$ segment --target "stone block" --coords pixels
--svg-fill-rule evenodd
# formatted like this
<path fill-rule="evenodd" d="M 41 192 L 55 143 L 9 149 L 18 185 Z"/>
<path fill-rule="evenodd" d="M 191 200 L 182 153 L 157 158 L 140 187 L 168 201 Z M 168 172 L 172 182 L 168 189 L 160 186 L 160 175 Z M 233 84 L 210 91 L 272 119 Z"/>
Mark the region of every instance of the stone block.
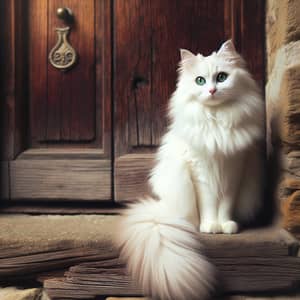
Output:
<path fill-rule="evenodd" d="M 287 44 L 292 41 L 296 41 L 300 39 L 300 0 L 268 0 L 267 2 L 266 21 L 267 43 L 268 67 L 268 73 L 270 73 L 274 65 L 274 60 L 276 55 L 276 51 L 283 45 Z"/>
<path fill-rule="evenodd" d="M 42 296 L 42 292 L 41 289 L 36 288 L 28 289 L 18 289 L 14 287 L 9 287 L 1 289 L 0 290 L 0 299 L 3 300 L 40 300 Z"/>
<path fill-rule="evenodd" d="M 300 146 L 300 125 L 299 119 L 300 113 L 300 108 L 299 104 L 300 94 L 299 84 L 300 80 L 300 41 L 296 42 L 292 42 L 284 46 L 277 51 L 274 68 L 269 77 L 266 87 L 266 102 L 267 124 L 268 150 L 270 150 L 274 144 L 278 145 L 284 143 L 291 146 L 293 148 L 299 148 Z"/>
<path fill-rule="evenodd" d="M 287 148 L 294 150 L 300 149 L 300 91 L 300 85 L 299 87 L 300 79 L 300 65 L 297 65 L 286 70 L 283 80 L 280 93 L 280 98 L 283 99 L 282 104 L 282 111 L 281 138 L 283 143 L 287 144 Z"/>
<path fill-rule="evenodd" d="M 295 235 L 295 237 L 300 238 L 300 190 L 297 190 L 291 194 L 286 200 L 282 202 L 282 206 L 281 208 L 283 215 L 283 227 Z M 298 182 L 298 186 L 300 182 L 300 180 L 299 179 Z"/>
<path fill-rule="evenodd" d="M 272 161 L 272 163 L 281 166 L 277 168 L 280 179 L 280 184 L 275 187 L 278 191 L 276 194 L 276 199 L 281 207 L 283 228 L 284 227 L 298 237 L 300 237 L 300 83 L 300 41 L 293 41 L 280 47 L 277 51 L 273 62 L 274 65 L 270 73 L 266 87 L 266 102 L 267 124 L 267 141 L 269 154 L 273 153 L 275 157 L 279 157 L 279 160 Z"/>

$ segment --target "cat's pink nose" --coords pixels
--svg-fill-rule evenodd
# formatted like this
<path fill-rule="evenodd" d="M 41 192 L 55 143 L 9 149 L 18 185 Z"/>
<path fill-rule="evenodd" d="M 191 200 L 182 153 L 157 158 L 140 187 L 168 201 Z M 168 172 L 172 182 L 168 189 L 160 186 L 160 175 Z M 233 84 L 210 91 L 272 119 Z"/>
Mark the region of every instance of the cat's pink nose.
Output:
<path fill-rule="evenodd" d="M 214 88 L 211 88 L 209 91 L 209 92 L 212 96 L 216 91 L 218 89 Z"/>

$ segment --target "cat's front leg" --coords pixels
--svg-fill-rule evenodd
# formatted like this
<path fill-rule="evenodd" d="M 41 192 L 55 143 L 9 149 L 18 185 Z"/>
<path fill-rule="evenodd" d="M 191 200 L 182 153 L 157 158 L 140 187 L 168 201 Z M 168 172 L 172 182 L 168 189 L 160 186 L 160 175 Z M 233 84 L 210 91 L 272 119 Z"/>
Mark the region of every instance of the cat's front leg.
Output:
<path fill-rule="evenodd" d="M 238 232 L 238 223 L 233 220 L 232 219 L 232 214 L 233 210 L 234 200 L 233 196 L 231 197 L 227 197 L 220 200 L 218 211 L 218 221 L 221 226 L 223 234 L 224 233 L 229 234 L 233 234 Z"/>
<path fill-rule="evenodd" d="M 229 157 L 225 158 L 223 162 L 223 169 L 219 171 L 222 174 L 220 182 L 220 196 L 218 208 L 218 221 L 222 228 L 222 232 L 228 234 L 233 234 L 238 232 L 238 223 L 233 219 L 233 215 L 234 209 L 237 204 L 237 198 L 242 176 L 245 158 L 245 154 L 241 152 Z"/>
<path fill-rule="evenodd" d="M 205 233 L 222 233 L 222 228 L 218 221 L 218 209 L 217 197 L 213 191 L 204 183 L 198 183 L 197 189 L 198 193 L 198 198 L 200 218 L 200 232 Z"/>

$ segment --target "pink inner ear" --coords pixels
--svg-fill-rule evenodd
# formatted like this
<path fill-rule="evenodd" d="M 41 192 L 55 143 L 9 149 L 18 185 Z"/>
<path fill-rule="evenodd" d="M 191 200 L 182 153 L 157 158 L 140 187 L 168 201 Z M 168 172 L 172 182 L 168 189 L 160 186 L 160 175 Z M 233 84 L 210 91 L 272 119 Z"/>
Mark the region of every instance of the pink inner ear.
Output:
<path fill-rule="evenodd" d="M 196 56 L 191 52 L 188 50 L 184 49 L 180 49 L 180 52 L 181 60 L 184 61 L 192 58 Z"/>

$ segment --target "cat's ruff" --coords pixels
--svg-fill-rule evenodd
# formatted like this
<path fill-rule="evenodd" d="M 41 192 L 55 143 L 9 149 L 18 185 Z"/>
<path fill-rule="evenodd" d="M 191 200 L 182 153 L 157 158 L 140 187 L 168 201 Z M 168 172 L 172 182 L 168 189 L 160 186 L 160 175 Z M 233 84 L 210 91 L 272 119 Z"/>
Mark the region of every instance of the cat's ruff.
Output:
<path fill-rule="evenodd" d="M 254 81 L 245 69 L 245 62 L 236 51 L 231 41 L 226 41 L 218 51 L 207 57 L 195 55 L 187 50 L 181 50 L 181 59 L 177 87 L 170 101 L 169 114 L 171 123 L 167 132 L 164 136 L 156 156 L 156 164 L 151 173 L 149 182 L 154 193 L 159 200 L 143 199 L 128 208 L 121 219 L 116 240 L 120 249 L 121 257 L 127 264 L 128 271 L 146 294 L 154 299 L 166 300 L 205 299 L 214 288 L 216 279 L 214 268 L 202 254 L 198 236 L 199 232 L 232 234 L 238 231 L 238 221 L 247 221 L 254 217 L 260 205 L 261 177 L 261 161 L 256 144 L 263 136 L 264 105 L 258 89 Z"/>

